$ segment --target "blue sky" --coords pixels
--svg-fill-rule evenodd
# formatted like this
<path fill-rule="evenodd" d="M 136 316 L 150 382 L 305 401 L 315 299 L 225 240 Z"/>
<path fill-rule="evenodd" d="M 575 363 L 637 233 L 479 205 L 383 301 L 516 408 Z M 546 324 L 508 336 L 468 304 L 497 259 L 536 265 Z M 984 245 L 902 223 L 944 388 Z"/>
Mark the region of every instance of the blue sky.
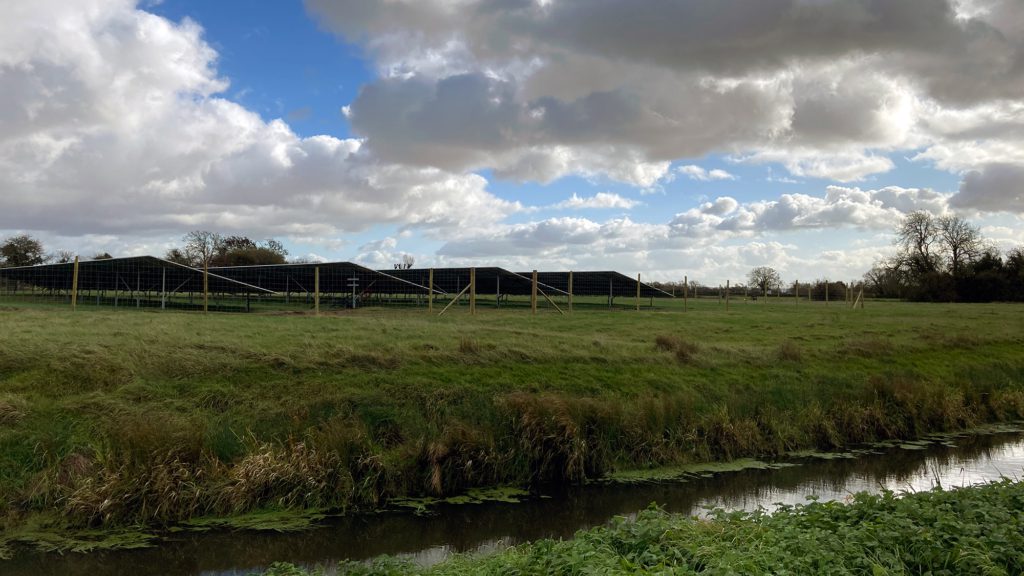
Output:
<path fill-rule="evenodd" d="M 917 209 L 968 216 L 1002 250 L 1023 243 L 1024 130 L 1024 81 L 1018 61 L 1024 53 L 1024 7 L 1011 0 L 933 0 L 887 5 L 853 0 L 871 18 L 855 18 L 842 2 L 726 0 L 721 4 L 561 0 L 490 9 L 478 0 L 319 0 L 270 2 L 85 0 L 79 3 L 17 0 L 8 24 L 0 24 L 0 126 L 0 234 L 31 232 L 55 249 L 162 254 L 192 228 L 283 240 L 295 257 L 358 261 L 382 268 L 410 253 L 423 265 L 497 265 L 518 268 L 614 268 L 668 281 L 686 275 L 713 284 L 740 278 L 754 265 L 774 265 L 788 278 L 855 277 L 891 252 L 891 230 L 904 214 Z"/>
<path fill-rule="evenodd" d="M 351 136 L 350 127 L 341 112 L 341 107 L 354 99 L 360 86 L 372 79 L 373 71 L 361 57 L 359 48 L 344 43 L 321 28 L 307 14 L 300 1 L 286 0 L 267 2 L 167 0 L 150 8 L 153 12 L 176 22 L 189 18 L 203 27 L 205 40 L 218 52 L 217 69 L 232 84 L 225 94 L 231 99 L 259 113 L 266 119 L 283 118 L 301 136 L 329 134 L 342 138 Z"/>

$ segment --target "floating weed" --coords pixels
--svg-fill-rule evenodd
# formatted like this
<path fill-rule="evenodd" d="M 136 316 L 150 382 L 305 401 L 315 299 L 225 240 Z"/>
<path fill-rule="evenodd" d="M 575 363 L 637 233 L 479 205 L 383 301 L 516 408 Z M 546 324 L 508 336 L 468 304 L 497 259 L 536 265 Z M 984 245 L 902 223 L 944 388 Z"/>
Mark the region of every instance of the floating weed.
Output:
<path fill-rule="evenodd" d="M 396 508 L 409 510 L 418 515 L 431 514 L 438 505 L 471 505 L 489 503 L 519 503 L 530 497 L 530 493 L 523 489 L 512 487 L 496 487 L 471 489 L 462 494 L 441 498 L 437 497 L 397 498 L 389 500 L 388 505 Z"/>
<path fill-rule="evenodd" d="M 796 458 L 808 458 L 822 460 L 830 460 L 853 459 L 857 458 L 858 455 L 852 452 L 821 452 L 813 450 L 802 450 L 787 453 L 787 457 Z"/>
<path fill-rule="evenodd" d="M 289 532 L 303 531 L 317 527 L 322 521 L 328 517 L 328 511 L 323 509 L 310 509 L 308 510 L 272 510 L 260 511 L 239 515 L 223 517 L 208 517 L 193 519 L 180 525 L 179 530 L 190 531 L 204 531 L 214 529 L 228 529 L 258 531 Z"/>
<path fill-rule="evenodd" d="M 593 481 L 595 483 L 632 484 L 652 483 L 672 481 L 684 481 L 699 477 L 707 477 L 722 473 L 738 472 L 746 470 L 762 470 L 777 469 L 795 466 L 798 464 L 781 462 L 777 463 L 770 463 L 754 459 L 739 459 L 726 462 L 699 463 L 676 466 L 668 466 L 649 469 L 614 471 L 604 477 Z"/>
<path fill-rule="evenodd" d="M 18 530 L 5 534 L 0 540 L 0 560 L 13 556 L 14 547 L 27 547 L 43 553 L 63 553 L 68 552 L 85 553 L 115 550 L 129 550 L 155 547 L 158 537 L 155 533 L 134 529 L 94 530 L 81 530 L 69 532 L 59 525 Z"/>

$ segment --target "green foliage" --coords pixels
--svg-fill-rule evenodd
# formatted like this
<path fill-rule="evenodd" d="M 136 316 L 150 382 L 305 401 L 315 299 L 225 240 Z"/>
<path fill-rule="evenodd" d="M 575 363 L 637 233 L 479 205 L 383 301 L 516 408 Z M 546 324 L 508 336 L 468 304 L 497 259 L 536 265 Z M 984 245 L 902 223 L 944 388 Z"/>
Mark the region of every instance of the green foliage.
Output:
<path fill-rule="evenodd" d="M 377 576 L 407 574 L 443 576 L 518 574 L 523 575 L 734 574 L 757 575 L 782 574 L 886 575 L 891 574 L 980 575 L 1024 573 L 1024 484 L 1009 480 L 984 486 L 908 494 L 898 497 L 890 491 L 879 495 L 855 494 L 848 504 L 833 502 L 786 506 L 773 513 L 714 511 L 707 521 L 669 514 L 652 507 L 633 520 L 619 517 L 609 525 L 580 532 L 570 541 L 543 540 L 484 557 L 457 557 L 428 569 L 384 557 L 370 565 L 349 563 L 338 566 L 338 574 Z"/>
<path fill-rule="evenodd" d="M 47 258 L 43 244 L 37 239 L 27 235 L 19 235 L 5 239 L 0 245 L 0 266 L 12 267 L 31 266 L 44 263 Z"/>

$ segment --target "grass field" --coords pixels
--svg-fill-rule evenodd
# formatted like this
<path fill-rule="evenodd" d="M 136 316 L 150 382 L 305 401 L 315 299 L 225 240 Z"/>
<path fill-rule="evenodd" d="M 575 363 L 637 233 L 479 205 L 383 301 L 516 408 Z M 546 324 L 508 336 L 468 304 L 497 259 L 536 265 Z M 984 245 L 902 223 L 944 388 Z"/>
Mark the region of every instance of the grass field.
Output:
<path fill-rule="evenodd" d="M 1024 417 L 1024 305 L 936 305 L 870 302 L 864 311 L 807 302 L 734 303 L 729 313 L 715 300 L 641 311 L 587 311 L 564 317 L 550 311 L 532 318 L 525 310 L 484 310 L 473 318 L 460 309 L 440 319 L 415 310 L 365 310 L 324 315 L 227 315 L 97 309 L 70 311 L 39 306 L 0 308 L 0 509 L 6 531 L 33 515 L 50 513 L 75 526 L 161 525 L 199 516 L 237 514 L 259 509 L 373 507 L 392 495 L 450 494 L 475 486 L 581 481 L 613 470 L 778 453 L 920 434 Z"/>

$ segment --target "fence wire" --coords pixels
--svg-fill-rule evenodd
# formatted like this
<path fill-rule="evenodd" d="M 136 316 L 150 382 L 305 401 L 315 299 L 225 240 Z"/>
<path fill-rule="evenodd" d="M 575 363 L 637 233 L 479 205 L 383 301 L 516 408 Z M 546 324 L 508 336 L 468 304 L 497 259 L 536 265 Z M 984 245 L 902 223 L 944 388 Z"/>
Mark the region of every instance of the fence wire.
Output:
<path fill-rule="evenodd" d="M 146 256 L 16 268 L 0 268 L 0 300 L 25 304 L 124 309 L 161 309 L 221 312 L 327 312 L 366 308 L 399 308 L 424 310 L 439 315 L 506 309 L 565 314 L 584 309 L 646 309 L 667 306 L 686 308 L 687 302 L 762 303 L 839 302 L 852 306 L 863 299 L 864 283 L 822 280 L 770 287 L 766 292 L 756 287 L 741 285 L 709 286 L 691 282 L 649 284 L 614 271 L 511 271 L 497 267 L 375 270 L 347 262 L 209 268 L 205 271 Z"/>

